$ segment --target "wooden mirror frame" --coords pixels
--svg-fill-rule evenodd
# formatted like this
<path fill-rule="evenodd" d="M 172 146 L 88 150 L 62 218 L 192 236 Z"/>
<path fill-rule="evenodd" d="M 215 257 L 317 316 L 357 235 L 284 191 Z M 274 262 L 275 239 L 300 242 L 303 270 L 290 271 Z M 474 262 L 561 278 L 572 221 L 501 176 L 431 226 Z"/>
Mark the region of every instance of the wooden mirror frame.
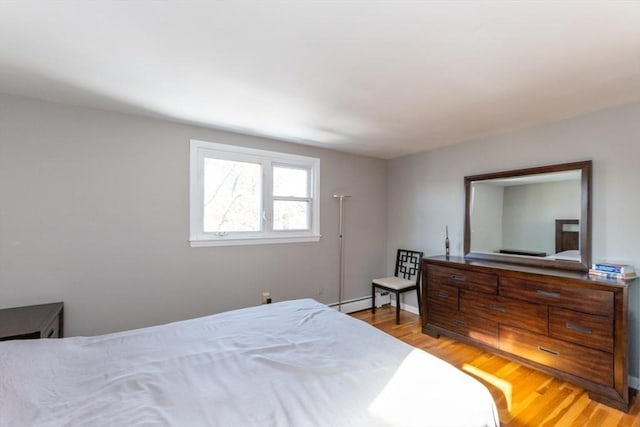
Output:
<path fill-rule="evenodd" d="M 548 268 L 555 268 L 569 270 L 588 271 L 591 265 L 591 206 L 592 172 L 592 161 L 575 162 L 507 171 L 464 177 L 465 187 L 465 213 L 464 236 L 464 258 L 498 261 L 509 263 Z M 473 182 L 493 179 L 519 177 L 548 173 L 570 171 L 573 170 L 581 170 L 581 209 L 579 242 L 580 262 L 572 261 L 545 259 L 533 257 L 516 256 L 504 254 L 479 252 L 471 252 L 470 210 L 471 186 Z"/>

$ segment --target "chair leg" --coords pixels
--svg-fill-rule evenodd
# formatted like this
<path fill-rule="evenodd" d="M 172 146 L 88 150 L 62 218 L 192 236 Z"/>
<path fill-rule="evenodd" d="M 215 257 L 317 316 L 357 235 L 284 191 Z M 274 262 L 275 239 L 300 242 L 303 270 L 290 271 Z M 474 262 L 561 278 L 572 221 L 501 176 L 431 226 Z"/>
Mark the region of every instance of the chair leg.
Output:
<path fill-rule="evenodd" d="M 422 316 L 422 312 L 421 307 L 422 303 L 421 299 L 421 295 L 420 286 L 418 285 L 417 289 L 416 287 L 417 297 L 418 303 L 419 315 Z"/>
<path fill-rule="evenodd" d="M 375 299 L 375 285 L 372 284 L 372 305 L 371 309 L 373 314 L 375 314 L 376 310 Z"/>
<path fill-rule="evenodd" d="M 400 293 L 398 292 L 396 292 L 396 324 L 399 324 L 400 310 Z"/>

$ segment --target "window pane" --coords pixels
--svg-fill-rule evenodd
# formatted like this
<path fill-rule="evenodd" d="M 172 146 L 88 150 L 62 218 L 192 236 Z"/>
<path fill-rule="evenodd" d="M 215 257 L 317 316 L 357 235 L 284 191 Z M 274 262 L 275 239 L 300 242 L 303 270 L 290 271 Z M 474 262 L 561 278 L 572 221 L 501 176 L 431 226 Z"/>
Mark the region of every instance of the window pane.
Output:
<path fill-rule="evenodd" d="M 252 163 L 205 158 L 204 163 L 204 232 L 261 231 L 261 165 Z"/>
<path fill-rule="evenodd" d="M 273 206 L 273 230 L 305 230 L 310 228 L 309 223 L 309 207 L 310 203 L 306 201 L 285 201 L 275 200 Z"/>
<path fill-rule="evenodd" d="M 309 171 L 306 169 L 282 167 L 283 166 L 273 166 L 273 195 L 283 197 L 309 197 L 308 184 Z"/>

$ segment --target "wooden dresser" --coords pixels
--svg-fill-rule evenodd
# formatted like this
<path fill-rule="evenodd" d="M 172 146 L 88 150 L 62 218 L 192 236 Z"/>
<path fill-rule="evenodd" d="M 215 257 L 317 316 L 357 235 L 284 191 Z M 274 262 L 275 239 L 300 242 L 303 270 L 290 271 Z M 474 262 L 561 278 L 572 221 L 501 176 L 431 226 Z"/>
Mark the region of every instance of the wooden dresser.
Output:
<path fill-rule="evenodd" d="M 462 258 L 444 257 L 423 258 L 422 279 L 423 332 L 435 337 L 445 335 L 474 345 L 576 384 L 588 390 L 590 398 L 627 412 L 629 408 L 628 372 L 627 301 L 628 283 L 603 279 L 594 279 L 585 273 L 524 266 L 496 262 L 474 261 Z"/>

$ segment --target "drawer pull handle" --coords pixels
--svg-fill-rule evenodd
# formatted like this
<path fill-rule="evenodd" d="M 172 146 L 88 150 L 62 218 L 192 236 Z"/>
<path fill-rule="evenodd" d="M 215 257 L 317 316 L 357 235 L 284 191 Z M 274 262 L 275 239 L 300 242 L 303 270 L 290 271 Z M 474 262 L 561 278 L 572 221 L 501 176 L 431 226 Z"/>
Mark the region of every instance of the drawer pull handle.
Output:
<path fill-rule="evenodd" d="M 566 328 L 569 329 L 577 331 L 583 333 L 588 334 L 592 334 L 592 329 L 587 327 L 576 324 L 571 322 L 567 322 L 566 324 Z"/>
<path fill-rule="evenodd" d="M 507 312 L 507 308 L 502 306 L 492 305 L 490 307 L 491 310 L 502 313 L 506 313 Z"/>
<path fill-rule="evenodd" d="M 537 290 L 537 294 L 543 296 L 553 298 L 560 298 L 560 293 L 547 291 L 541 290 Z"/>
<path fill-rule="evenodd" d="M 467 323 L 461 320 L 457 319 L 453 319 L 452 322 L 454 324 L 458 326 L 465 327 L 467 326 Z"/>
<path fill-rule="evenodd" d="M 461 275 L 452 275 L 449 277 L 453 280 L 460 281 L 465 281 L 465 276 Z"/>
<path fill-rule="evenodd" d="M 446 298 L 450 295 L 446 292 L 442 291 L 438 291 L 437 294 L 438 297 L 442 298 Z"/>
<path fill-rule="evenodd" d="M 537 347 L 539 351 L 552 355 L 557 357 L 561 355 L 560 354 L 559 352 L 542 346 L 539 346 Z"/>

